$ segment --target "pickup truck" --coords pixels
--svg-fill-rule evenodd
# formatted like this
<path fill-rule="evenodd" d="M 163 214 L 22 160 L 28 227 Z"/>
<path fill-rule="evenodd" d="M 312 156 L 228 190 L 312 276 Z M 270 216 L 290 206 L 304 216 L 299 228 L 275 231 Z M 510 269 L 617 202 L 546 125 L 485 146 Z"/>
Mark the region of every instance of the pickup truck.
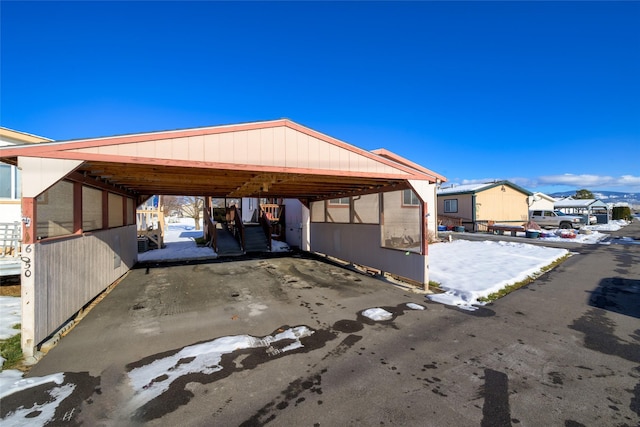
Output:
<path fill-rule="evenodd" d="M 579 229 L 584 225 L 584 219 L 580 216 L 574 216 L 565 214 L 559 211 L 541 210 L 532 210 L 530 213 L 530 219 L 536 223 L 541 227 L 546 228 L 553 228 L 570 229 L 572 228 Z"/>

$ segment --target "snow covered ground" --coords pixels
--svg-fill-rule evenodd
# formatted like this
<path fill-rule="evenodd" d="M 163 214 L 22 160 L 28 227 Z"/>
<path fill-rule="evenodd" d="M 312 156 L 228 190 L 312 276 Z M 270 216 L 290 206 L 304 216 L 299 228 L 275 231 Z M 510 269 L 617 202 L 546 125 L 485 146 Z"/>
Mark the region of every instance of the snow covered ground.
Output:
<path fill-rule="evenodd" d="M 157 261 L 164 261 L 180 259 L 196 259 L 215 258 L 217 255 L 212 248 L 203 246 L 196 246 L 195 239 L 203 236 L 202 225 L 201 223 L 200 230 L 196 230 L 193 218 L 183 218 L 176 222 L 169 222 L 165 225 L 164 242 L 166 246 L 164 249 L 155 249 L 139 253 L 138 258 L 138 262 Z"/>
<path fill-rule="evenodd" d="M 556 260 L 568 254 L 567 250 L 514 242 L 496 241 L 475 242 L 462 240 L 456 240 L 452 242 L 438 243 L 429 246 L 429 279 L 438 283 L 445 293 L 428 295 L 430 300 L 470 310 L 474 310 L 478 304 L 478 298 L 485 297 L 509 285 L 519 282 L 536 273 Z"/>
<path fill-rule="evenodd" d="M 21 309 L 21 302 L 19 297 L 0 296 L 0 339 L 6 339 L 18 333 L 18 331 L 13 327 L 20 323 Z"/>
<path fill-rule="evenodd" d="M 479 304 L 478 299 L 489 295 L 505 287 L 519 282 L 541 271 L 541 269 L 569 253 L 566 249 L 559 249 L 523 243 L 496 241 L 475 242 L 460 240 L 447 243 L 438 243 L 429 246 L 430 280 L 439 283 L 441 289 L 447 291 L 442 294 L 428 295 L 430 300 L 474 311 Z M 544 242 L 564 242 L 580 244 L 611 244 L 603 239 L 610 237 L 604 231 L 617 231 L 629 224 L 623 220 L 617 220 L 604 224 L 599 224 L 584 227 L 589 234 L 566 230 L 542 230 L 544 236 L 536 240 Z M 517 233 L 517 237 L 526 237 L 524 233 Z M 634 239 L 629 239 L 629 243 L 637 243 Z M 625 243 L 624 237 L 621 243 Z"/>
<path fill-rule="evenodd" d="M 430 300 L 471 310 L 479 305 L 477 299 L 497 291 L 508 285 L 521 281 L 566 254 L 567 250 L 516 242 L 490 241 L 476 242 L 458 240 L 429 245 L 430 279 L 439 283 L 446 293 L 427 295 Z M 0 371 L 0 398 L 20 390 L 44 383 L 52 383 L 51 400 L 35 419 L 32 410 L 20 410 L 7 415 L 2 421 L 15 426 L 45 424 L 59 403 L 71 393 L 73 388 L 63 384 L 63 374 L 56 374 L 48 377 L 23 379 L 21 372 L 13 370 Z M 191 372 L 195 370 L 201 372 L 219 368 L 217 361 L 222 354 L 248 346 L 267 345 L 284 337 L 299 337 L 314 332 L 298 326 L 282 332 L 276 336 L 257 338 L 246 335 L 222 338 L 184 348 L 182 352 L 188 352 L 198 362 L 182 368 Z M 167 248 L 140 254 L 140 261 L 216 256 L 210 248 L 198 248 L 193 240 L 202 233 L 196 231 L 193 223 L 184 222 L 169 224 L 165 237 Z M 137 399 L 143 403 L 164 389 L 170 381 L 147 390 L 145 386 L 155 378 L 165 375 L 176 367 L 174 360 L 162 360 L 152 365 L 132 371 L 130 377 L 132 388 L 138 391 Z M 20 322 L 20 299 L 15 297 L 0 297 L 0 338 L 6 338 L 16 331 L 10 328 Z M 619 230 L 626 222 L 620 222 L 607 225 L 588 226 L 593 234 L 578 234 L 573 240 L 557 236 L 540 239 L 544 241 L 570 240 L 576 243 L 591 244 L 599 242 L 608 235 L 600 232 Z M 385 321 L 392 315 L 379 307 L 372 307 L 362 312 L 373 321 Z M 412 303 L 408 308 L 419 311 L 425 307 Z M 278 246 L 275 250 L 289 250 L 284 246 Z M 302 345 L 296 340 L 295 345 Z"/>

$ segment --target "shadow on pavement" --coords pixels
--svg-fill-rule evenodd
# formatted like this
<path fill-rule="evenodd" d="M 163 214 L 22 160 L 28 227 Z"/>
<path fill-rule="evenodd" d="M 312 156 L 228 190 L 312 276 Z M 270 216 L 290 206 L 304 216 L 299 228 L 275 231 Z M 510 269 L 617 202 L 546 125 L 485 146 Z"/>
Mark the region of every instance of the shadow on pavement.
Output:
<path fill-rule="evenodd" d="M 592 292 L 589 301 L 589 305 L 598 308 L 637 318 L 640 318 L 640 280 L 634 280 L 617 277 L 612 278 L 606 278 L 602 279 L 598 287 Z"/>

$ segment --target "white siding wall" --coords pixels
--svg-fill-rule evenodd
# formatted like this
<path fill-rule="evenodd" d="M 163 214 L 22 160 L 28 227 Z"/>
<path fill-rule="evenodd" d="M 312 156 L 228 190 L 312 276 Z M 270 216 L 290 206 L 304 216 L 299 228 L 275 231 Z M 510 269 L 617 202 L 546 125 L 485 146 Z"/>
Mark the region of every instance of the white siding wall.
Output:
<path fill-rule="evenodd" d="M 21 222 L 21 206 L 20 201 L 12 202 L 7 201 L 0 203 L 0 222 L 11 223 L 16 221 Z"/>
<path fill-rule="evenodd" d="M 535 200 L 531 201 L 531 197 L 528 199 L 532 202 L 530 202 L 529 210 L 550 210 L 550 211 L 554 210 L 554 201 L 552 201 L 545 199 Z"/>

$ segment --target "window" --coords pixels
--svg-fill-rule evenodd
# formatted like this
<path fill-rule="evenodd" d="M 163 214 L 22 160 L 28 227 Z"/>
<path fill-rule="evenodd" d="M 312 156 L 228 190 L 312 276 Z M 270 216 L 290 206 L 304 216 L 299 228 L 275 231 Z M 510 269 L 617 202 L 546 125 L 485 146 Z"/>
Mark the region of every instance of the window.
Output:
<path fill-rule="evenodd" d="M 19 175 L 16 167 L 10 165 L 4 164 L 0 164 L 0 198 L 4 198 L 11 199 L 15 200 L 20 198 L 20 188 Z"/>
<path fill-rule="evenodd" d="M 446 199 L 448 200 L 444 200 L 444 212 L 447 213 L 457 213 L 458 211 L 458 200 L 456 199 Z"/>
<path fill-rule="evenodd" d="M 326 222 L 345 223 L 350 223 L 350 200 L 349 196 L 344 198 L 332 199 L 328 201 L 326 212 Z"/>
<path fill-rule="evenodd" d="M 372 224 L 379 224 L 379 214 L 380 210 L 379 203 L 379 194 L 371 194 L 353 197 L 353 223 Z"/>
<path fill-rule="evenodd" d="M 10 165 L 1 164 L 0 167 L 0 198 L 13 198 L 11 180 L 12 182 L 11 175 L 12 169 Z"/>
<path fill-rule="evenodd" d="M 37 208 L 37 215 L 38 221 L 37 225 L 38 239 L 73 234 L 74 230 L 74 214 L 73 210 L 74 202 L 74 184 L 67 181 L 60 181 L 36 198 Z"/>
<path fill-rule="evenodd" d="M 108 224 L 109 228 L 118 227 L 122 226 L 124 224 L 123 211 L 123 197 L 117 194 L 109 193 L 108 196 Z"/>
<path fill-rule="evenodd" d="M 417 209 L 407 209 L 398 202 L 403 201 L 403 191 L 399 191 L 387 192 L 382 194 L 382 209 L 384 221 L 381 225 L 381 246 L 385 248 L 403 250 L 401 251 L 420 253 L 421 249 L 421 210 L 419 205 Z"/>
<path fill-rule="evenodd" d="M 84 186 L 82 188 L 82 202 L 83 230 L 86 231 L 101 229 L 103 225 L 102 210 L 102 190 Z"/>
<path fill-rule="evenodd" d="M 332 205 L 342 205 L 349 206 L 350 200 L 350 198 L 349 197 L 345 197 L 343 198 L 333 199 L 329 200 L 329 204 Z"/>
<path fill-rule="evenodd" d="M 130 198 L 126 198 L 127 210 L 127 218 L 126 225 L 132 225 L 136 223 L 135 213 L 134 200 Z"/>
<path fill-rule="evenodd" d="M 323 200 L 319 202 L 312 202 L 310 209 L 311 218 L 311 222 L 325 222 L 325 204 Z"/>
<path fill-rule="evenodd" d="M 406 189 L 408 190 L 403 190 L 403 197 L 402 202 L 403 206 L 420 206 L 420 201 L 416 194 L 410 189 Z"/>

